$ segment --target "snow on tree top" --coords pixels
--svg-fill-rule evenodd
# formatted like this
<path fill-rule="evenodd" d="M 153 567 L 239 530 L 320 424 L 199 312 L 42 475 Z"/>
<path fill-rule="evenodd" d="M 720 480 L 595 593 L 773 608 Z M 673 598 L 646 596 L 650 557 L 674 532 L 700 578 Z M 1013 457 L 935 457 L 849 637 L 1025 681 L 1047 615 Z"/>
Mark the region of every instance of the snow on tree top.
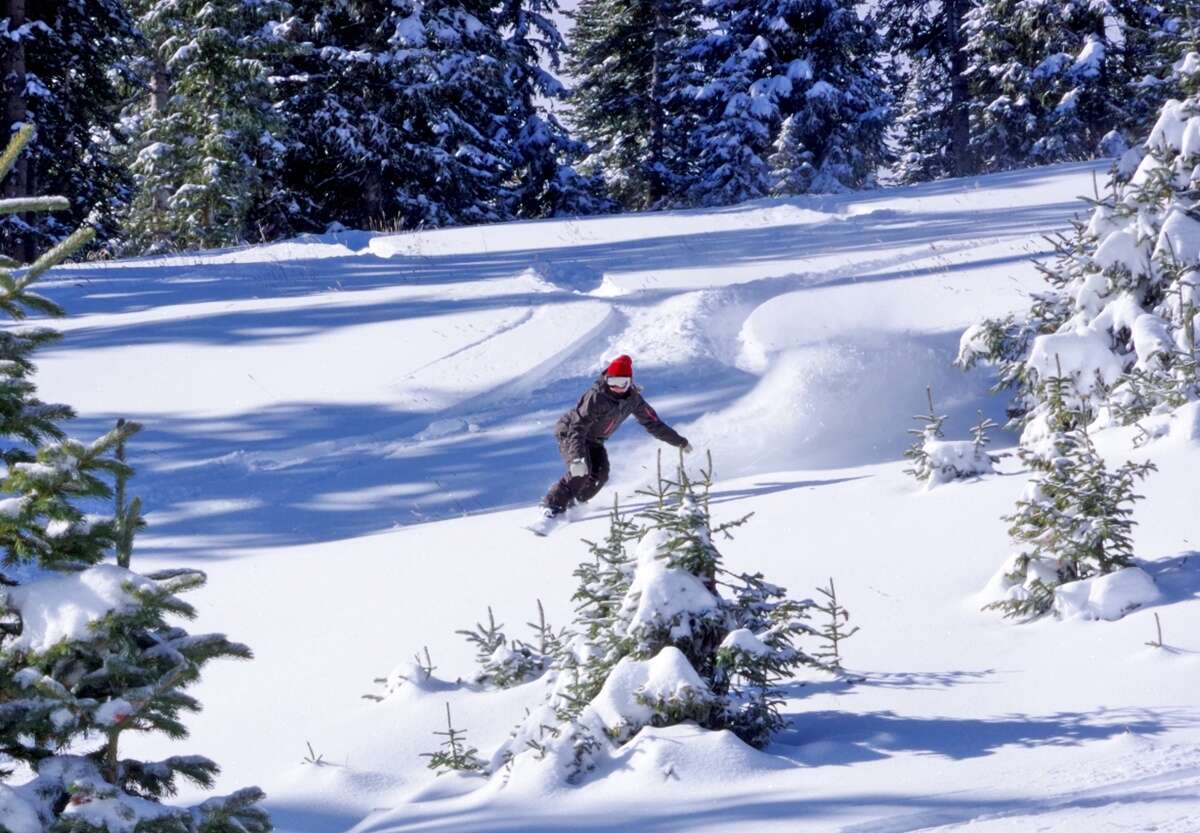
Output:
<path fill-rule="evenodd" d="M 633 634 L 644 628 L 669 623 L 686 614 L 699 614 L 715 609 L 719 604 L 700 579 L 685 570 L 668 567 L 662 550 L 670 535 L 664 530 L 654 530 L 640 541 L 635 553 L 638 563 L 636 577 L 628 595 L 629 600 L 636 600 L 636 605 L 629 622 L 628 633 Z"/>
<path fill-rule="evenodd" d="M 630 657 L 623 658 L 611 672 L 597 696 L 590 704 L 595 713 L 610 730 L 625 726 L 641 726 L 647 724 L 656 712 L 647 702 L 674 700 L 704 700 L 712 698 L 712 693 L 681 651 L 673 646 L 665 646 L 651 660 L 637 660 Z"/>
<path fill-rule="evenodd" d="M 92 635 L 91 625 L 111 612 L 131 610 L 137 606 L 132 592 L 139 590 L 153 590 L 158 586 L 151 580 L 126 569 L 109 564 L 101 564 L 75 574 L 55 575 L 5 590 L 6 603 L 20 614 L 23 625 L 22 632 L 6 645 L 7 650 L 41 652 L 64 640 L 81 641 L 90 639 Z"/>
<path fill-rule="evenodd" d="M 758 636 L 748 629 L 740 628 L 730 632 L 721 643 L 720 648 L 736 650 L 748 654 L 756 656 L 765 656 L 771 654 L 773 649 L 762 641 Z"/>

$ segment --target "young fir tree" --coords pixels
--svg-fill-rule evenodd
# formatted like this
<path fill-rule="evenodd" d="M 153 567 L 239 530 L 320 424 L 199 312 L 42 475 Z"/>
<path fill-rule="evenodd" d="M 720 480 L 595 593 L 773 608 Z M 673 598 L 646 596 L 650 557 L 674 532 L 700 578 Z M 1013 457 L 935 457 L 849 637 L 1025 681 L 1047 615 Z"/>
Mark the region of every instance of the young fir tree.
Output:
<path fill-rule="evenodd" d="M 0 195 L 9 199 L 27 198 L 42 193 L 72 193 L 75 199 L 70 207 L 57 214 L 19 212 L 0 218 L 0 249 L 27 261 L 64 238 L 88 216 L 102 238 L 114 233 L 114 214 L 125 195 L 126 175 L 111 153 L 118 106 L 117 79 L 126 73 L 125 58 L 131 50 L 133 31 L 125 5 L 117 0 L 45 0 L 35 3 L 11 0 L 3 5 L 5 35 L 0 46 L 4 97 L 4 137 L 28 123 L 36 125 L 41 140 L 17 161 Z"/>
<path fill-rule="evenodd" d="M 538 603 L 538 622 L 527 624 L 534 633 L 534 639 L 528 642 L 517 639 L 510 640 L 503 631 L 504 625 L 496 623 L 493 612 L 489 606 L 487 626 L 478 622 L 474 629 L 456 631 L 476 647 L 479 670 L 474 679 L 477 684 L 508 688 L 537 679 L 547 672 L 562 649 L 563 634 L 556 632 L 546 620 L 540 599 Z"/>
<path fill-rule="evenodd" d="M 578 568 L 577 618 L 569 639 L 554 664 L 547 701 L 531 712 L 493 759 L 493 769 L 508 762 L 514 767 L 551 766 L 567 781 L 579 780 L 600 756 L 624 743 L 645 726 L 665 727 L 690 720 L 708 729 L 727 729 L 759 748 L 783 725 L 778 684 L 804 665 L 829 668 L 799 648 L 796 640 L 817 635 L 808 622 L 814 602 L 788 599 L 785 589 L 769 583 L 760 575 L 726 571 L 714 541 L 747 519 L 713 526 L 708 502 L 711 466 L 695 482 L 681 467 L 674 478 L 661 477 L 647 507 L 631 517 L 614 510 L 608 538 L 591 546 L 592 558 Z"/>
<path fill-rule="evenodd" d="M 686 155 L 693 116 L 676 89 L 679 79 L 691 77 L 686 68 L 687 51 L 698 30 L 699 8 L 698 0 L 582 0 L 571 16 L 574 23 L 566 66 L 575 83 L 571 98 L 571 121 L 580 137 L 591 148 L 586 167 L 603 175 L 610 194 L 622 207 L 633 210 L 656 207 L 679 200 L 690 183 L 690 161 Z"/>
<path fill-rule="evenodd" d="M 1132 504 L 1141 497 L 1134 493 L 1134 484 L 1156 469 L 1152 463 L 1126 463 L 1114 471 L 1108 470 L 1097 452 L 1081 416 L 1070 412 L 1067 390 L 1073 383 L 1060 375 L 1045 382 L 1049 409 L 1045 435 L 1021 450 L 1021 459 L 1035 472 L 1013 514 L 1003 518 L 1010 523 L 1009 535 L 1019 548 L 1002 570 L 997 589 L 1002 597 L 984 607 L 1003 612 L 1006 617 L 1035 617 L 1049 612 L 1054 606 L 1056 588 L 1064 584 L 1106 574 L 1132 564 Z"/>
<path fill-rule="evenodd" d="M 909 0 L 885 0 L 877 9 L 873 18 L 890 50 L 906 58 L 905 69 L 898 74 L 901 85 L 899 114 L 896 121 L 897 172 L 902 182 L 914 182 L 972 173 L 967 67 L 963 29 L 964 19 L 970 5 L 968 0 L 942 0 L 932 3 Z"/>
<path fill-rule="evenodd" d="M 929 410 L 927 414 L 914 415 L 913 419 L 918 422 L 918 427 L 908 429 L 908 433 L 914 435 L 915 439 L 911 447 L 903 455 L 912 462 L 911 468 L 905 469 L 906 473 L 923 482 L 929 481 L 934 472 L 934 466 L 927 449 L 930 442 L 941 440 L 944 436 L 942 428 L 947 417 L 946 415 L 937 415 L 934 408 L 931 388 L 927 388 L 927 395 Z"/>
<path fill-rule="evenodd" d="M 216 247 L 263 239 L 266 232 L 280 227 L 286 201 L 279 192 L 283 124 L 273 108 L 274 91 L 269 80 L 268 57 L 283 46 L 273 26 L 288 7 L 274 0 L 249 4 L 236 0 L 139 0 L 132 5 L 143 46 L 137 64 L 139 85 L 130 91 L 133 99 L 123 112 L 122 131 L 127 139 L 121 153 L 133 176 L 135 186 L 125 221 L 125 248 L 137 253 L 177 249 Z"/>
<path fill-rule="evenodd" d="M 204 574 L 186 569 L 143 575 L 104 561 L 113 550 L 122 550 L 138 524 L 135 506 L 119 506 L 114 519 L 97 521 L 83 510 L 112 495 L 112 480 L 125 481 L 131 471 L 112 455 L 140 426 L 127 422 L 88 445 L 65 437 L 60 423 L 72 415 L 68 407 L 39 402 L 32 379 L 34 352 L 57 337 L 46 329 L 10 329 L 0 339 L 0 435 L 5 471 L 0 482 L 0 795 L 0 819 L 19 830 L 105 832 L 115 817 L 130 833 L 263 833 L 271 829 L 257 789 L 250 788 L 188 808 L 160 803 L 175 793 L 182 779 L 207 787 L 219 769 L 210 759 L 189 755 L 148 762 L 122 756 L 122 741 L 132 732 L 162 732 L 173 738 L 187 737 L 182 717 L 200 707 L 184 690 L 198 680 L 201 669 L 212 658 L 250 656 L 248 649 L 217 634 L 193 635 L 166 620 L 193 617 L 196 611 L 176 595 L 204 584 Z M 91 229 L 73 234 L 25 268 L 7 258 L 0 266 L 0 307 L 15 321 L 34 311 L 57 316 L 61 310 L 31 289 L 38 277 L 91 240 Z M 66 199 L 54 198 L 0 200 L 0 214 L 66 209 Z M 19 131 L 0 160 L 0 176 L 9 173 L 34 131 L 29 127 Z"/>
<path fill-rule="evenodd" d="M 1046 291 L 1035 294 L 1027 316 L 973 325 L 962 337 L 958 362 L 966 367 L 981 359 L 1000 365 L 1001 385 L 1016 389 L 1014 420 L 1028 431 L 1039 431 L 1050 409 L 1044 380 L 1065 373 L 1073 382 L 1066 394 L 1070 413 L 1129 423 L 1158 409 L 1174 407 L 1200 397 L 1196 347 L 1197 309 L 1200 305 L 1200 222 L 1197 218 L 1196 173 L 1200 158 L 1200 55 L 1191 53 L 1178 62 L 1188 99 L 1167 102 L 1145 144 L 1147 154 L 1126 182 L 1115 176 L 1106 194 L 1094 200 L 1089 222 L 1077 224 L 1074 235 L 1059 240 L 1057 261 L 1043 270 L 1049 285 Z"/>

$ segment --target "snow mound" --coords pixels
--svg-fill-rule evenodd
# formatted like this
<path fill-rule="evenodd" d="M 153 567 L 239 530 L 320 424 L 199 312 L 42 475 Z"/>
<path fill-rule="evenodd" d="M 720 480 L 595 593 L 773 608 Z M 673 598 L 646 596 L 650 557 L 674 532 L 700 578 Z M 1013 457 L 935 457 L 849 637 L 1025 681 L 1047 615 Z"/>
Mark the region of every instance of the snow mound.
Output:
<path fill-rule="evenodd" d="M 618 732 L 629 727 L 640 727 L 646 725 L 655 712 L 647 702 L 701 702 L 712 698 L 712 694 L 681 651 L 672 646 L 666 646 L 651 660 L 641 661 L 626 657 L 621 660 L 609 675 L 591 707 L 610 731 Z"/>
<path fill-rule="evenodd" d="M 612 758 L 613 773 L 609 775 L 608 789 L 627 789 L 637 785 L 640 792 L 649 784 L 683 784 L 724 783 L 758 777 L 766 772 L 794 768 L 791 763 L 751 748 L 729 731 L 709 731 L 688 722 L 664 728 L 645 727 Z"/>
<path fill-rule="evenodd" d="M 928 483 L 930 487 L 958 479 L 994 473 L 994 459 L 979 445 L 973 441 L 959 441 L 927 440 L 923 447 L 928 456 L 931 469 Z"/>
<path fill-rule="evenodd" d="M 106 564 L 92 567 L 79 573 L 45 578 L 6 590 L 7 604 L 20 614 L 23 625 L 22 633 L 6 644 L 7 650 L 23 652 L 42 652 L 65 640 L 87 640 L 92 632 L 90 626 L 111 612 L 124 612 L 138 606 L 133 594 L 137 591 L 155 590 L 157 586 L 153 581 L 121 567 Z"/>
<path fill-rule="evenodd" d="M 1160 598 L 1160 593 L 1152 577 L 1139 567 L 1129 567 L 1109 574 L 1061 585 L 1055 589 L 1054 611 L 1063 619 L 1103 620 L 1112 621 L 1120 619 L 1128 612 L 1155 602 Z"/>

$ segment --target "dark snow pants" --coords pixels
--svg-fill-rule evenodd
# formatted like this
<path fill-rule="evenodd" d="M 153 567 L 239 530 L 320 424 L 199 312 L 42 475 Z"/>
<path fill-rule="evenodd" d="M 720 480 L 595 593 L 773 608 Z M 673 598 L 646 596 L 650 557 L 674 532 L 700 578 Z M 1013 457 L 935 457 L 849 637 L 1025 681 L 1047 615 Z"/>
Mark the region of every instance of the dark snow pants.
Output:
<path fill-rule="evenodd" d="M 543 504 L 557 512 L 561 512 L 577 502 L 586 502 L 596 495 L 608 480 L 610 468 L 607 453 L 602 443 L 588 443 L 586 448 L 589 467 L 589 474 L 582 477 L 572 477 L 569 471 L 549 489 Z M 570 461 L 567 451 L 560 442 L 560 453 L 569 467 Z"/>

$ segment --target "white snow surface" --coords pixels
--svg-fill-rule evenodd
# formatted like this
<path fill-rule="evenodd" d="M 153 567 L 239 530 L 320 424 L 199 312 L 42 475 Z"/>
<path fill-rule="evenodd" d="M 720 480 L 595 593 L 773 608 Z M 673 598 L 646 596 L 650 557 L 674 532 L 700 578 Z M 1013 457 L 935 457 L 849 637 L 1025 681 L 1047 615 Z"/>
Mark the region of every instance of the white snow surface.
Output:
<path fill-rule="evenodd" d="M 1148 419 L 1149 443 L 1133 449 L 1134 430 L 1098 431 L 1096 441 L 1109 463 L 1152 457 L 1160 469 L 1138 488 L 1134 553 L 1159 594 L 1113 621 L 1078 616 L 1017 625 L 980 612 L 978 591 L 1011 548 L 1001 516 L 1011 511 L 1028 477 L 1009 456 L 994 476 L 924 489 L 903 473 L 911 414 L 924 411 L 928 383 L 951 437 L 963 437 L 980 410 L 1002 423 L 1005 402 L 983 368 L 964 375 L 951 367 L 962 329 L 979 318 L 1027 308 L 1026 293 L 1043 286 L 1031 259 L 1049 254 L 1043 236 L 1066 228 L 1108 163 L 1074 164 L 907 188 L 682 211 L 393 234 L 347 231 L 259 248 L 55 269 L 42 291 L 71 312 L 37 374 L 43 400 L 71 402 L 80 413 L 72 433 L 90 439 L 124 416 L 147 425 L 129 448 L 148 521 L 133 568 L 204 566 L 210 583 L 189 597 L 201 612 L 195 630 L 223 632 L 255 649 L 252 663 L 213 663 L 194 692 L 204 705 L 185 741 L 130 736 L 123 755 L 205 754 L 222 764 L 217 792 L 260 784 L 281 833 L 641 831 L 902 833 L 923 830 L 1195 833 L 1200 812 L 1200 562 L 1195 495 L 1200 420 L 1192 410 Z M 631 507 L 654 470 L 656 445 L 632 420 L 609 442 L 613 479 L 572 524 L 541 540 L 520 527 L 561 468 L 552 425 L 615 354 L 632 353 L 636 379 L 661 416 L 714 458 L 718 480 L 711 498 L 716 521 L 755 516 L 719 546 L 732 570 L 758 571 L 803 599 L 833 578 L 859 632 L 841 647 L 855 684 L 814 673 L 785 687 L 781 709 L 791 723 L 765 751 L 690 725 L 643 730 L 577 786 L 548 777 L 437 778 L 418 754 L 438 748 L 449 702 L 455 724 L 486 761 L 547 692 L 542 680 L 497 693 L 472 686 L 474 649 L 455 633 L 493 609 L 511 637 L 526 638 L 538 598 L 555 627 L 569 623 L 582 538 L 602 539 L 614 495 Z M 1088 605 L 1125 608 L 1137 588 L 1089 588 Z M 0 821 L 18 830 L 30 820 L 3 790 Z M 429 679 L 411 662 L 427 646 L 436 669 Z M 1150 647 L 1159 614 L 1165 647 Z"/>

